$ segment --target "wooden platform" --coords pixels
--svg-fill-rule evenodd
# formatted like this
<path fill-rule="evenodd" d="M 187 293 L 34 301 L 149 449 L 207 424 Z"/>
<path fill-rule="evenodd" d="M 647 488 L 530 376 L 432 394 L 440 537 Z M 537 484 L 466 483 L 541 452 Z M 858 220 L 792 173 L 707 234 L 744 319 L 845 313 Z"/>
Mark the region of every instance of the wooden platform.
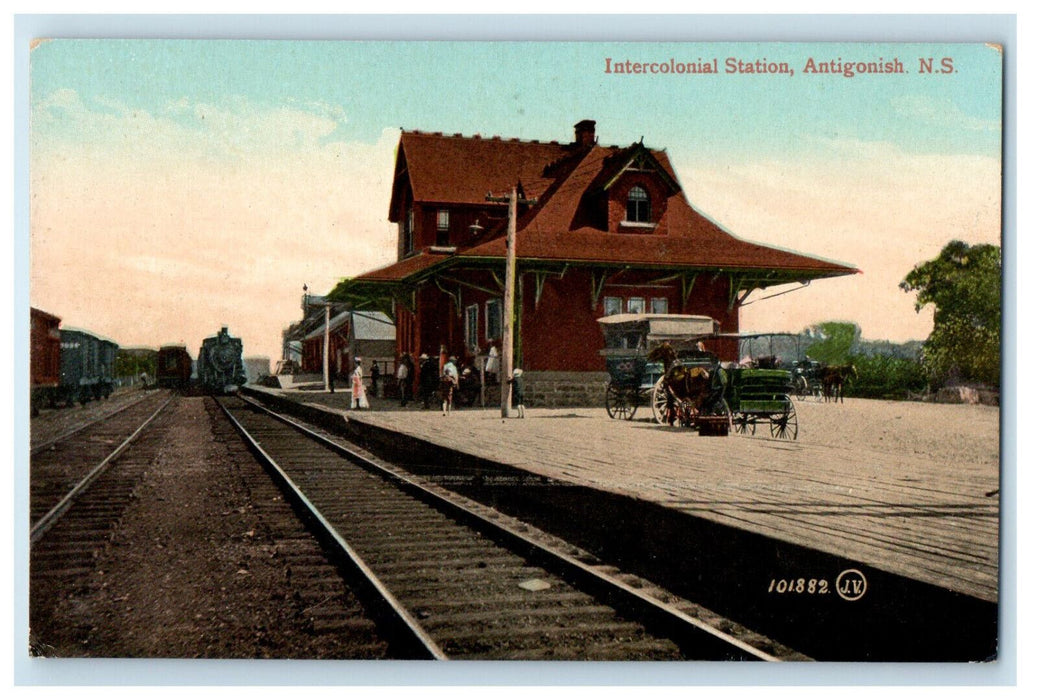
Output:
<path fill-rule="evenodd" d="M 438 411 L 407 410 L 379 401 L 369 411 L 346 411 L 347 395 L 309 392 L 276 392 L 302 402 L 325 405 L 344 412 L 348 419 L 375 425 L 552 478 L 652 501 L 702 518 L 851 559 L 887 571 L 995 603 L 998 597 L 999 507 L 999 411 L 996 407 L 851 400 L 841 405 L 797 401 L 801 436 L 794 442 L 762 436 L 704 437 L 685 429 L 658 426 L 640 412 L 634 421 L 609 420 L 604 409 L 527 409 L 525 419 L 502 420 L 499 409 L 456 411 L 446 418 Z"/>

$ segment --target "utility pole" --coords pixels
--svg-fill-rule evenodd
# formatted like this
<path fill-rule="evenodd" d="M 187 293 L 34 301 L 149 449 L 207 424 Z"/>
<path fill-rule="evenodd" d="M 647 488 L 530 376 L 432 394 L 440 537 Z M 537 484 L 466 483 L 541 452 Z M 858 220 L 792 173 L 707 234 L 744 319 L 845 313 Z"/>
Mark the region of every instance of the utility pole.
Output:
<path fill-rule="evenodd" d="M 323 306 L 324 310 L 324 329 L 323 352 L 323 367 L 324 389 L 327 393 L 331 391 L 330 363 L 330 324 L 332 303 L 325 301 L 315 304 L 311 304 L 308 292 L 308 285 L 304 284 L 303 288 L 304 294 L 303 305 L 305 318 L 311 306 Z"/>
<path fill-rule="evenodd" d="M 509 381 L 513 373 L 514 343 L 514 320 L 516 265 L 516 229 L 517 207 L 520 202 L 524 204 L 536 204 L 536 199 L 519 199 L 517 186 L 513 187 L 508 197 L 494 197 L 488 194 L 485 201 L 494 202 L 507 202 L 509 206 L 508 213 L 508 223 L 506 239 L 506 261 L 504 310 L 500 381 L 501 385 L 501 418 L 508 418 L 510 414 L 511 394 Z"/>
<path fill-rule="evenodd" d="M 324 316 L 325 320 L 323 354 L 323 367 L 325 391 L 329 392 L 331 387 L 330 376 L 330 315 L 331 305 L 326 303 L 324 306 Z"/>

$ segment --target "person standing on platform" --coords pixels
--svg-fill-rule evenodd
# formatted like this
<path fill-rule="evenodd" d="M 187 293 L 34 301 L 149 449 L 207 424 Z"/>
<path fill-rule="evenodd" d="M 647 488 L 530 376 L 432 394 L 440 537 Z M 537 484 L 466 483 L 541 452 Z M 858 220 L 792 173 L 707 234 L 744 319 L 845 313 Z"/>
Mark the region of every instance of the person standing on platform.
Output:
<path fill-rule="evenodd" d="M 351 409 L 365 409 L 369 408 L 369 404 L 366 395 L 363 379 L 363 370 L 362 361 L 359 357 L 355 359 L 355 368 L 352 374 L 352 394 Z"/>
<path fill-rule="evenodd" d="M 371 381 L 371 389 L 373 397 L 379 397 L 378 388 L 378 384 L 381 373 L 377 361 L 373 360 L 370 371 Z"/>
<path fill-rule="evenodd" d="M 457 392 L 459 384 L 459 371 L 457 365 L 457 357 L 451 356 L 443 366 L 441 382 L 441 398 L 444 415 L 448 415 L 453 407 L 454 401 L 454 397 Z"/>
<path fill-rule="evenodd" d="M 437 390 L 439 378 L 438 373 L 438 361 L 434 358 L 430 358 L 427 354 L 423 353 L 419 358 L 419 391 L 423 409 L 428 409 L 433 396 Z"/>
<path fill-rule="evenodd" d="M 486 383 L 491 385 L 496 383 L 498 374 L 500 370 L 500 362 L 499 353 L 495 345 L 491 344 L 489 349 L 484 371 L 485 371 Z"/>
<path fill-rule="evenodd" d="M 400 403 L 401 407 L 405 407 L 411 398 L 412 388 L 411 389 L 412 377 L 412 363 L 408 354 L 404 353 L 400 358 L 398 365 L 396 376 L 400 393 Z"/>
<path fill-rule="evenodd" d="M 522 377 L 523 370 L 517 367 L 513 372 L 512 378 L 508 381 L 511 386 L 511 403 L 513 408 L 517 409 L 519 418 L 525 418 L 525 412 Z"/>

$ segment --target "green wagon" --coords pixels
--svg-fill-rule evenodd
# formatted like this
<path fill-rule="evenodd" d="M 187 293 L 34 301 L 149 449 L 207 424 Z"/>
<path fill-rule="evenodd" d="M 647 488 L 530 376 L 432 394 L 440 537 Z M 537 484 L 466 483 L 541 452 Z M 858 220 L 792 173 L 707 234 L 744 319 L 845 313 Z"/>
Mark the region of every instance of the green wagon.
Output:
<path fill-rule="evenodd" d="M 736 433 L 755 434 L 758 424 L 768 424 L 772 437 L 793 440 L 797 439 L 798 427 L 796 408 L 790 397 L 793 387 L 792 375 L 788 370 L 736 368 L 728 370 L 728 383 L 725 394 L 727 402 L 732 414 L 732 426 Z"/>

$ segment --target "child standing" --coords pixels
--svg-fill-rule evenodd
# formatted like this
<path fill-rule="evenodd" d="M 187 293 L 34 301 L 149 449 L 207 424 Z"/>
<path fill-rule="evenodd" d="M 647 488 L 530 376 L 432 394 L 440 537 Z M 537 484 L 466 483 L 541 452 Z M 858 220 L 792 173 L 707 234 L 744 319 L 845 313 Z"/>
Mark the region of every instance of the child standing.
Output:
<path fill-rule="evenodd" d="M 512 377 L 509 381 L 511 388 L 511 395 L 512 407 L 517 409 L 519 418 L 525 418 L 525 408 L 524 403 L 522 378 L 523 370 L 519 368 L 515 368 Z"/>

